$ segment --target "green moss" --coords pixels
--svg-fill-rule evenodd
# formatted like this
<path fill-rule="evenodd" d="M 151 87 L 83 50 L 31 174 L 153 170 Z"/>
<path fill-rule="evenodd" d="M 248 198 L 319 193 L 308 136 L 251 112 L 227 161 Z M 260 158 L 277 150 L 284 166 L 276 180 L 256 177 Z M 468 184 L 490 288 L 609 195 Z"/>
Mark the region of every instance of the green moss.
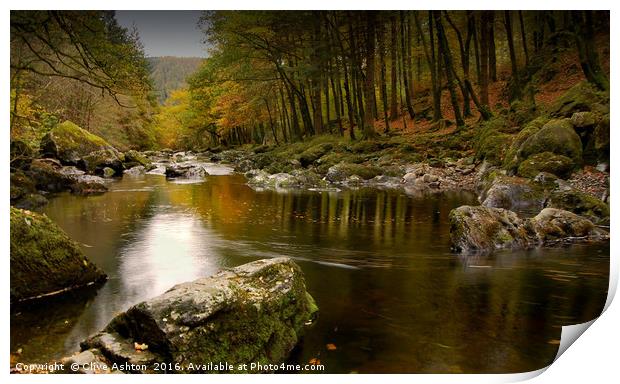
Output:
<path fill-rule="evenodd" d="M 569 178 L 574 168 L 574 164 L 572 160 L 566 156 L 554 154 L 550 152 L 545 152 L 537 154 L 531 156 L 520 164 L 518 170 L 518 175 L 529 178 L 533 178 L 541 172 L 547 172 L 564 179 Z"/>
<path fill-rule="evenodd" d="M 546 116 L 541 116 L 529 122 L 515 137 L 506 153 L 503 165 L 504 168 L 510 171 L 516 171 L 519 164 L 523 159 L 520 155 L 519 151 L 524 142 L 531 136 L 539 131 L 550 119 Z"/>
<path fill-rule="evenodd" d="M 530 136 L 521 146 L 519 150 L 519 155 L 523 158 L 527 158 L 535 154 L 546 152 L 550 152 L 568 157 L 577 165 L 582 165 L 582 145 L 581 140 L 575 131 L 569 119 L 555 119 L 548 122 L 537 132 Z"/>
<path fill-rule="evenodd" d="M 588 81 L 582 81 L 571 88 L 552 103 L 549 108 L 550 115 L 570 118 L 574 112 L 591 111 L 594 104 L 601 103 L 609 103 L 609 95 L 605 93 L 597 91 Z"/>
<path fill-rule="evenodd" d="M 102 138 L 91 133 L 81 128 L 68 120 L 55 127 L 41 139 L 41 148 L 44 155 L 54 157 L 66 163 L 76 163 L 82 157 L 92 152 L 107 149 L 114 150 L 113 147 Z"/>
<path fill-rule="evenodd" d="M 10 214 L 10 261 L 11 301 L 17 301 L 69 288 L 85 285 L 92 282 L 100 280 L 106 276 L 84 256 L 78 246 L 57 226 L 47 216 L 11 207 Z"/>
<path fill-rule="evenodd" d="M 547 203 L 548 207 L 566 210 L 587 218 L 595 223 L 605 223 L 609 221 L 610 210 L 609 209 L 609 205 L 594 196 L 575 190 L 570 190 L 568 191 L 554 192 L 550 197 Z"/>
<path fill-rule="evenodd" d="M 298 160 L 299 160 L 302 166 L 306 167 L 312 164 L 317 160 L 333 149 L 333 143 L 321 143 L 311 147 L 307 149 L 298 156 Z"/>
<path fill-rule="evenodd" d="M 130 168 L 134 166 L 141 165 L 147 167 L 152 163 L 144 155 L 139 152 L 134 150 L 129 151 L 125 152 L 124 157 L 125 167 Z"/>

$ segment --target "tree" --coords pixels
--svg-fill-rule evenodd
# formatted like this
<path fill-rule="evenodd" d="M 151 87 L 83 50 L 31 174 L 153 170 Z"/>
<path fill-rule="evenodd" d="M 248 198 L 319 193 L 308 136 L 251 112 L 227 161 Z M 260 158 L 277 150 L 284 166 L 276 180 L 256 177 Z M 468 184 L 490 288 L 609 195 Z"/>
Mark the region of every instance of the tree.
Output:
<path fill-rule="evenodd" d="M 592 15 L 593 11 L 571 11 L 575 39 L 579 56 L 580 63 L 586 79 L 593 84 L 600 90 L 609 90 L 609 80 L 603 71 L 599 60 L 594 37 L 594 21 Z"/>

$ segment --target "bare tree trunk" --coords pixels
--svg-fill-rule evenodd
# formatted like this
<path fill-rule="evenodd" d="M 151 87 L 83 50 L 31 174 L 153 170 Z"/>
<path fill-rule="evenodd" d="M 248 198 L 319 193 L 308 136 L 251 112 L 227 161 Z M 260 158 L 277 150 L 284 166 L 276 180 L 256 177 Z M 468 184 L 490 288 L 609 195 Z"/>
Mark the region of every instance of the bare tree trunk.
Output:
<path fill-rule="evenodd" d="M 381 20 L 378 27 L 377 38 L 379 45 L 380 76 L 380 88 L 382 103 L 384 120 L 385 124 L 384 132 L 388 132 L 389 130 L 388 104 L 387 95 L 387 85 L 385 57 L 385 24 Z"/>
<path fill-rule="evenodd" d="M 364 122 L 364 136 L 367 138 L 375 137 L 376 133 L 374 127 L 374 117 L 372 113 L 373 103 L 375 95 L 375 83 L 374 79 L 375 71 L 375 41 L 376 19 L 376 15 L 375 11 L 366 11 L 366 18 L 366 76 L 364 86 L 366 105 L 366 110 Z"/>
<path fill-rule="evenodd" d="M 524 53 L 525 58 L 525 62 L 526 68 L 529 64 L 529 59 L 527 43 L 526 33 L 524 25 L 524 21 L 522 11 L 520 10 L 518 11 L 520 27 L 521 32 L 522 46 Z"/>
<path fill-rule="evenodd" d="M 446 75 L 448 87 L 457 127 L 462 127 L 466 125 L 462 117 L 459 106 L 457 92 L 455 86 L 454 67 L 452 61 L 451 53 L 449 47 L 445 34 L 441 18 L 441 11 L 429 11 L 433 14 L 436 26 L 438 43 L 440 45 L 442 54 L 444 61 L 444 67 Z"/>
<path fill-rule="evenodd" d="M 397 24 L 396 17 L 393 15 L 390 16 L 391 38 L 391 72 L 390 70 L 391 77 L 390 116 L 393 121 L 398 117 L 397 92 L 398 75 L 397 68 L 397 54 L 398 50 L 397 43 Z"/>

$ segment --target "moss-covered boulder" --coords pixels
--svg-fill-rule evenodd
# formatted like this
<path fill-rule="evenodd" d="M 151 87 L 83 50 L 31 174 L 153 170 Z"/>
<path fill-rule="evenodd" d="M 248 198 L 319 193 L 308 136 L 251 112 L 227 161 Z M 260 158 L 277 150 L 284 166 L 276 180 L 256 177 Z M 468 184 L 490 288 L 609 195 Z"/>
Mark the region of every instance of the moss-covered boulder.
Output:
<path fill-rule="evenodd" d="M 55 127 L 42 138 L 41 143 L 41 151 L 43 156 L 56 158 L 65 164 L 76 165 L 85 156 L 93 152 L 100 151 L 109 151 L 118 157 L 118 151 L 102 138 L 83 129 L 68 120 Z"/>
<path fill-rule="evenodd" d="M 166 364 L 171 372 L 214 373 L 211 364 L 227 363 L 235 366 L 235 373 L 241 372 L 237 369 L 239 364 L 248 363 L 274 364 L 283 362 L 301 338 L 305 324 L 314 318 L 318 309 L 313 299 L 307 291 L 301 268 L 288 258 L 275 258 L 252 262 L 208 277 L 177 285 L 161 295 L 136 305 L 114 318 L 103 331 L 90 337 L 80 344 L 83 350 L 98 350 L 111 361 L 147 365 L 146 371 L 153 368 L 153 363 Z"/>
<path fill-rule="evenodd" d="M 326 175 L 327 180 L 334 183 L 343 182 L 351 176 L 356 175 L 365 180 L 371 179 L 381 174 L 381 169 L 375 166 L 359 164 L 345 163 L 339 163 L 329 168 Z"/>
<path fill-rule="evenodd" d="M 40 190 L 54 193 L 69 190 L 74 181 L 71 176 L 71 175 L 61 172 L 62 167 L 59 162 L 53 159 L 36 159 L 31 163 L 29 173 L 37 189 Z"/>
<path fill-rule="evenodd" d="M 539 243 L 546 244 L 553 242 L 565 240 L 572 240 L 576 238 L 608 238 L 608 233 L 595 227 L 591 221 L 585 218 L 568 211 L 554 208 L 545 208 L 536 216 L 529 220 L 528 224 L 535 232 Z"/>
<path fill-rule="evenodd" d="M 487 160 L 490 164 L 499 165 L 503 163 L 506 156 L 507 152 L 511 145 L 513 140 L 513 135 L 505 132 L 512 130 L 510 124 L 504 118 L 498 117 L 483 123 L 479 133 L 477 135 L 474 142 L 475 157 L 479 160 Z"/>
<path fill-rule="evenodd" d="M 519 155 L 523 160 L 533 155 L 545 152 L 549 152 L 570 158 L 575 165 L 582 165 L 582 143 L 579 137 L 575 131 L 569 119 L 555 119 L 548 122 L 537 132 L 524 141 L 519 150 Z"/>
<path fill-rule="evenodd" d="M 480 206 L 461 206 L 451 211 L 449 215 L 450 227 L 450 235 L 454 251 L 462 252 L 490 251 L 494 249 L 509 248 L 520 248 L 525 247 L 534 240 L 534 235 L 524 224 L 524 220 L 518 217 L 516 213 L 505 209 Z"/>
<path fill-rule="evenodd" d="M 103 175 L 105 168 L 110 168 L 114 170 L 116 174 L 121 174 L 125 168 L 123 164 L 124 156 L 114 149 L 108 148 L 92 152 L 82 157 L 78 163 L 81 168 L 92 174 Z"/>
<path fill-rule="evenodd" d="M 139 152 L 135 150 L 130 150 L 124 153 L 124 166 L 128 169 L 133 167 L 138 166 L 150 167 L 151 162 L 146 156 Z"/>
<path fill-rule="evenodd" d="M 563 117 L 569 118 L 576 112 L 592 111 L 594 104 L 608 102 L 608 97 L 604 93 L 597 91 L 588 81 L 582 81 L 571 88 L 566 92 L 555 100 L 550 106 L 548 110 L 552 116 Z"/>
<path fill-rule="evenodd" d="M 10 204 L 18 208 L 27 209 L 36 209 L 48 203 L 47 199 L 45 197 L 38 193 L 33 179 L 20 170 L 11 173 L 10 178 Z"/>
<path fill-rule="evenodd" d="M 330 143 L 320 143 L 309 148 L 303 151 L 298 157 L 299 162 L 303 167 L 307 167 L 326 154 L 333 149 L 333 145 Z"/>
<path fill-rule="evenodd" d="M 606 113 L 599 121 L 595 127 L 593 134 L 594 138 L 593 142 L 594 148 L 596 152 L 596 160 L 609 163 L 610 157 L 610 115 Z"/>
<path fill-rule="evenodd" d="M 10 212 L 10 298 L 11 302 L 23 301 L 27 299 L 50 295 L 85 286 L 105 280 L 106 275 L 85 257 L 77 245 L 55 224 L 47 216 L 11 207 Z"/>
<path fill-rule="evenodd" d="M 522 177 L 533 178 L 537 176 L 541 172 L 545 172 L 553 174 L 563 179 L 567 179 L 573 171 L 575 165 L 571 159 L 565 156 L 556 154 L 549 152 L 544 152 L 533 155 L 521 162 L 518 168 L 517 174 Z"/>
<path fill-rule="evenodd" d="M 551 194 L 546 204 L 547 207 L 556 208 L 566 210 L 587 218 L 596 223 L 608 223 L 609 221 L 610 212 L 609 205 L 594 196 L 575 190 L 569 190 L 567 191 L 556 191 Z"/>
<path fill-rule="evenodd" d="M 465 253 L 488 252 L 498 249 L 513 248 L 525 248 L 542 245 L 550 245 L 559 242 L 585 240 L 601 240 L 610 238 L 608 233 L 598 228 L 589 220 L 568 211 L 552 208 L 546 208 L 533 218 L 527 219 L 521 219 L 515 212 L 499 208 L 491 208 L 480 206 L 462 206 L 451 211 L 449 215 L 450 225 L 450 235 L 454 251 Z"/>
<path fill-rule="evenodd" d="M 510 171 L 516 171 L 520 163 L 523 159 L 519 151 L 524 142 L 531 136 L 539 131 L 549 120 L 549 118 L 545 116 L 541 116 L 529 122 L 514 138 L 509 148 L 506 153 L 503 164 L 504 168 Z"/>

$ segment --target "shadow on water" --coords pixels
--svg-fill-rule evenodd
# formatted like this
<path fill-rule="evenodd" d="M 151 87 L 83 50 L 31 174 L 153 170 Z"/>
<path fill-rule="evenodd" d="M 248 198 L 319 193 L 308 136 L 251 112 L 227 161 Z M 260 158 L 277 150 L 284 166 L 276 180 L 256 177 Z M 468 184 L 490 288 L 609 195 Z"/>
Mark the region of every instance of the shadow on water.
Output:
<path fill-rule="evenodd" d="M 325 364 L 327 372 L 516 372 L 537 369 L 551 362 L 557 349 L 561 326 L 590 320 L 601 312 L 606 296 L 609 261 L 609 244 L 574 245 L 564 248 L 495 253 L 488 256 L 462 257 L 449 253 L 449 210 L 463 204 L 478 204 L 474 195 L 466 193 L 408 195 L 397 191 L 360 190 L 335 192 L 283 191 L 256 191 L 246 186 L 243 176 L 209 176 L 205 182 L 188 184 L 167 182 L 162 176 L 126 178 L 113 184 L 110 192 L 99 196 L 83 197 L 66 194 L 54 198 L 43 210 L 83 247 L 84 252 L 111 277 L 104 287 L 86 299 L 60 300 L 54 304 L 11 312 L 11 352 L 21 348 L 30 361 L 45 361 L 74 352 L 83 338 L 103 327 L 117 313 L 138 302 L 161 293 L 173 285 L 260 258 L 288 255 L 302 266 L 308 287 L 321 309 L 319 320 L 307 331 L 303 341 L 291 359 L 304 364 L 315 357 Z M 336 350 L 326 350 L 327 343 L 336 345 Z M 51 315 L 41 315 L 53 307 Z"/>

